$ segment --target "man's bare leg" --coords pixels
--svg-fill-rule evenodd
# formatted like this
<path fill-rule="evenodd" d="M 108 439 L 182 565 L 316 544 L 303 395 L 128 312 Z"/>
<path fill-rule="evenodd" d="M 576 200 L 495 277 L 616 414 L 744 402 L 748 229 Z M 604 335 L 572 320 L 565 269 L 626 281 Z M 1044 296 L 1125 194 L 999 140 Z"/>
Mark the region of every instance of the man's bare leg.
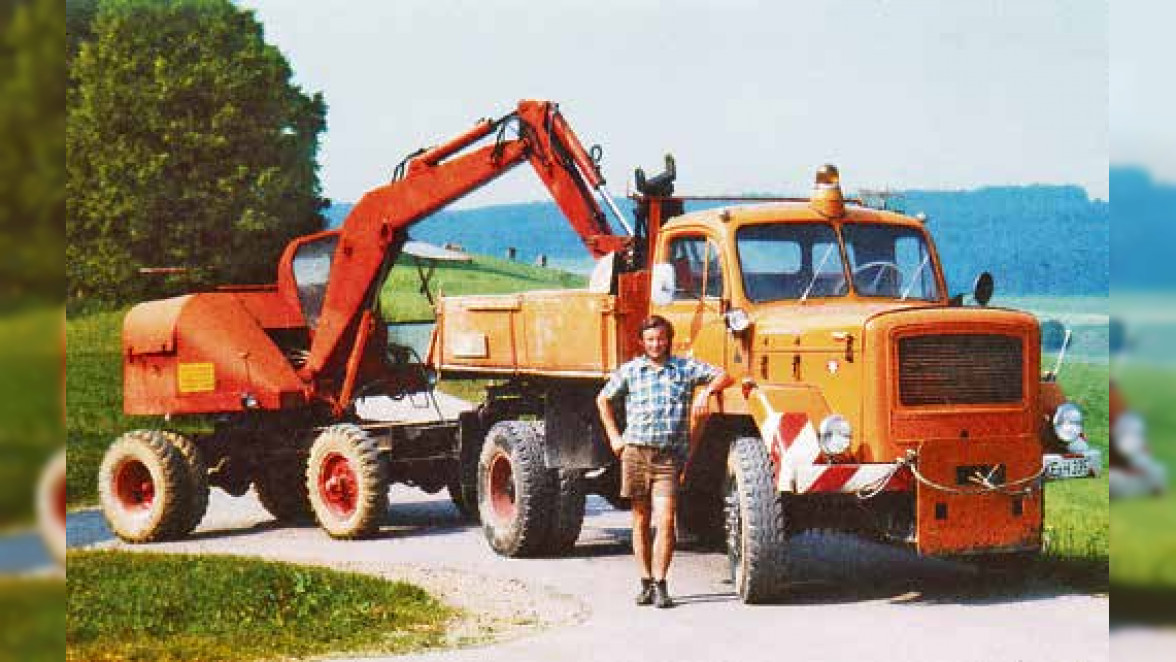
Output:
<path fill-rule="evenodd" d="M 633 527 L 632 536 L 633 551 L 643 578 L 649 578 L 653 576 L 652 569 L 653 545 L 651 543 L 651 503 L 649 495 L 642 497 L 634 497 L 631 502 Z"/>
<path fill-rule="evenodd" d="M 674 552 L 676 532 L 675 525 L 676 497 L 672 496 L 656 496 L 654 500 L 654 513 L 657 523 L 657 531 L 653 553 L 653 578 L 657 581 L 664 581 L 667 576 Z"/>

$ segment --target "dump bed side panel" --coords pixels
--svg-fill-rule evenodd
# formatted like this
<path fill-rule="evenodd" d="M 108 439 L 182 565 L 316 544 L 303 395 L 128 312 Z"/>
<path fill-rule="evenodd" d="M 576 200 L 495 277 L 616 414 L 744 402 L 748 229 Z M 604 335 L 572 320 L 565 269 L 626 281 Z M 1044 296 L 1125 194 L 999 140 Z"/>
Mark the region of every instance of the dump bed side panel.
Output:
<path fill-rule="evenodd" d="M 447 297 L 441 301 L 432 361 L 442 371 L 605 377 L 618 365 L 617 321 L 614 296 L 578 290 L 558 290 L 506 295 Z"/>

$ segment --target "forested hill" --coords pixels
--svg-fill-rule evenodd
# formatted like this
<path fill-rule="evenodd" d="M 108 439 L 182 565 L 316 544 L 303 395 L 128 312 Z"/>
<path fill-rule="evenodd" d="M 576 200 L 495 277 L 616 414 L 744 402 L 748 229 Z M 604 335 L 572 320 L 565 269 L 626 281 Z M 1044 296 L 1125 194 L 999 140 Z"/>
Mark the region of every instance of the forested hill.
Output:
<path fill-rule="evenodd" d="M 899 200 L 905 213 L 925 212 L 945 264 L 952 293 L 969 289 L 976 274 L 986 270 L 995 274 L 999 293 L 1010 294 L 1100 295 L 1108 292 L 1109 229 L 1110 211 L 1108 202 L 1089 199 L 1082 188 L 1074 186 L 988 187 L 970 191 L 906 191 Z M 553 203 L 537 202 L 441 212 L 411 230 L 413 238 L 439 244 L 454 242 L 475 253 L 501 256 L 508 246 L 517 248 L 519 260 L 532 261 L 542 253 L 554 264 L 582 271 L 590 265 L 585 249 Z M 349 204 L 334 204 L 328 211 L 328 222 L 336 227 L 351 209 Z M 619 201 L 624 210 L 629 202 Z"/>

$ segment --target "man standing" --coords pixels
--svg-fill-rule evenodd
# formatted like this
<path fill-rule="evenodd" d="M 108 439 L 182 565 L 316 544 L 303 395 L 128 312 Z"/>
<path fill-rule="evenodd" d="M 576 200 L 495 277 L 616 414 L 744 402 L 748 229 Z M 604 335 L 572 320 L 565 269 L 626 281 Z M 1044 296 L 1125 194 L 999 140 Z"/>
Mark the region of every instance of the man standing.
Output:
<path fill-rule="evenodd" d="M 674 328 L 664 317 L 653 315 L 640 325 L 640 338 L 644 355 L 620 366 L 597 396 L 597 407 L 613 451 L 620 456 L 622 464 L 621 496 L 631 499 L 633 519 L 633 549 L 641 574 L 641 590 L 637 597 L 638 605 L 656 604 L 659 609 L 674 606 L 666 585 L 666 577 L 674 550 L 676 499 L 680 471 L 689 451 L 690 402 L 695 387 L 706 383 L 705 391 L 692 412 L 697 417 L 706 413 L 710 397 L 733 382 L 722 369 L 693 359 L 672 356 L 670 351 Z M 626 428 L 622 436 L 617 426 L 612 399 L 624 396 Z M 656 543 L 651 544 L 651 522 L 655 509 L 658 515 Z"/>

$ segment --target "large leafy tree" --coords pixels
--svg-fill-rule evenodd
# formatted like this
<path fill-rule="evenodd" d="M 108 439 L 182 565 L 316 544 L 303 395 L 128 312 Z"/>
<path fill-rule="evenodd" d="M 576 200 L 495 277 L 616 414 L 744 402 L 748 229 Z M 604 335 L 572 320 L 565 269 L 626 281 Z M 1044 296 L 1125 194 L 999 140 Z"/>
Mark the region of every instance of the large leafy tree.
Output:
<path fill-rule="evenodd" d="M 325 105 L 320 94 L 308 95 L 291 82 L 291 71 L 280 51 L 264 42 L 263 30 L 252 14 L 224 0 L 99 0 L 95 22 L 71 63 L 67 131 L 67 274 L 70 297 L 115 301 L 226 282 L 242 283 L 273 282 L 277 256 L 290 238 L 322 228 L 322 206 L 316 163 L 319 136 L 325 127 Z M 164 278 L 140 275 L 141 267 L 184 267 L 188 271 Z"/>

